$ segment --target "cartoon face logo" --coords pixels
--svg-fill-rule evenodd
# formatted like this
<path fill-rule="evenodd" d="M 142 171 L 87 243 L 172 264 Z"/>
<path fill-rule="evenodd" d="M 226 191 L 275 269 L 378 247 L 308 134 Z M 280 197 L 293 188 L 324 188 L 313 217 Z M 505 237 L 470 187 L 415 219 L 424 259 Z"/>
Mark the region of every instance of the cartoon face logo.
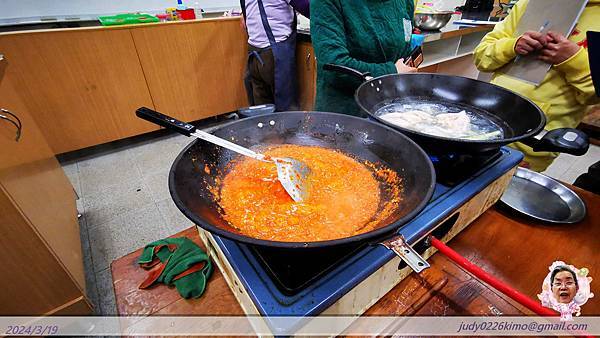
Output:
<path fill-rule="evenodd" d="M 589 272 L 587 268 L 578 269 L 572 265 L 569 265 L 562 261 L 555 261 L 550 265 L 548 274 L 544 280 L 542 286 L 542 291 L 538 296 L 543 306 L 553 309 L 561 313 L 561 320 L 572 320 L 572 315 L 580 316 L 581 306 L 594 296 L 590 289 L 590 285 L 592 278 L 588 276 Z"/>
<path fill-rule="evenodd" d="M 578 289 L 578 285 L 577 281 L 576 274 L 568 268 L 563 266 L 564 267 L 559 267 L 553 270 L 551 277 L 552 287 L 552 292 L 555 298 L 559 303 L 568 304 L 572 301 L 575 296 Z"/>

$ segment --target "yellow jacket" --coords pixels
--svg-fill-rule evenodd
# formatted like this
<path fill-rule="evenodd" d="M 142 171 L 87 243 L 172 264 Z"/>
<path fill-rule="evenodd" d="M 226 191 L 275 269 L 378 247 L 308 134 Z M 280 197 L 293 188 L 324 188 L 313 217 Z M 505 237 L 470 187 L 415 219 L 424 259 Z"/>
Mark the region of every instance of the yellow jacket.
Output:
<path fill-rule="evenodd" d="M 591 30 L 600 31 L 600 0 L 589 0 L 574 30 L 568 38 L 582 47 L 574 56 L 563 62 L 553 66 L 539 86 L 535 86 L 502 73 L 502 67 L 513 60 L 517 56 L 514 49 L 517 39 L 516 32 L 517 26 L 526 9 L 529 0 L 520 0 L 513 8 L 510 14 L 501 22 L 496 25 L 493 31 L 487 34 L 476 48 L 474 52 L 475 65 L 481 72 L 494 72 L 491 83 L 510 89 L 532 100 L 543 110 L 547 118 L 546 130 L 550 130 L 564 127 L 574 128 L 581 122 L 587 106 L 598 102 L 591 79 L 587 48 L 586 31 Z M 533 152 L 531 148 L 519 143 L 511 145 L 527 154 L 525 160 L 532 170 L 543 171 L 553 160 L 559 154 L 544 152 Z"/>

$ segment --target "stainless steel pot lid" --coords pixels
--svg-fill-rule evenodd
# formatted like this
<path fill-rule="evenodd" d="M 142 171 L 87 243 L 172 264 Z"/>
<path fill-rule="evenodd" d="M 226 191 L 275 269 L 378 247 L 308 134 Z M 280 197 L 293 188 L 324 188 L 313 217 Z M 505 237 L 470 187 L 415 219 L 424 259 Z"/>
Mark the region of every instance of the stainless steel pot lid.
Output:
<path fill-rule="evenodd" d="M 507 189 L 500 200 L 505 205 L 522 214 L 543 221 L 554 223 L 576 223 L 581 221 L 586 215 L 586 206 L 580 197 L 573 191 L 557 181 L 545 175 L 523 168 L 518 167 L 516 172 Z"/>

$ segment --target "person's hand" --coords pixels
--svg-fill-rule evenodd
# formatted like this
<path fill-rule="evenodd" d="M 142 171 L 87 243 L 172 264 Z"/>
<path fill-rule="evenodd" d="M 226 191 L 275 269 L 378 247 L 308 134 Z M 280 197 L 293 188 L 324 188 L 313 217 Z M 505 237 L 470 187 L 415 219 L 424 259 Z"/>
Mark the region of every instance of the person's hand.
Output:
<path fill-rule="evenodd" d="M 547 43 L 547 37 L 543 34 L 538 32 L 532 31 L 528 31 L 519 37 L 515 46 L 515 52 L 520 55 L 527 55 L 538 50 L 542 50 Z"/>
<path fill-rule="evenodd" d="M 404 64 L 404 59 L 402 58 L 395 63 L 396 68 L 398 73 L 408 73 L 417 72 L 417 68 L 411 67 Z"/>
<path fill-rule="evenodd" d="M 577 53 L 581 47 L 575 43 L 569 40 L 561 34 L 550 31 L 548 33 L 549 41 L 547 45 L 542 49 L 541 53 L 538 57 L 538 59 L 550 64 L 554 65 L 559 64 L 565 61 Z"/>

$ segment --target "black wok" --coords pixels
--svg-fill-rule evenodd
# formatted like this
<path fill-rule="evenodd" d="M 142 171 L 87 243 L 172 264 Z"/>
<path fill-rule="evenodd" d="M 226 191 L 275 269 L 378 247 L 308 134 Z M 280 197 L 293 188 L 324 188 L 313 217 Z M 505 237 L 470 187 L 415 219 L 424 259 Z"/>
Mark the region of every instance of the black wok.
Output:
<path fill-rule="evenodd" d="M 226 172 L 226 166 L 237 154 L 197 138 L 181 152 L 172 165 L 169 177 L 169 189 L 175 204 L 193 222 L 211 233 L 237 241 L 260 246 L 284 248 L 313 248 L 334 246 L 374 240 L 392 233 L 417 215 L 426 205 L 432 196 L 435 184 L 435 175 L 432 164 L 425 152 L 410 139 L 393 129 L 369 120 L 335 113 L 306 112 L 285 112 L 243 119 L 215 129 L 212 134 L 246 147 L 286 144 L 312 145 L 337 149 L 356 158 L 386 165 L 398 173 L 402 178 L 403 191 L 400 206 L 396 212 L 381 223 L 380 227 L 370 232 L 346 238 L 319 242 L 280 242 L 257 239 L 243 235 L 233 228 L 223 219 L 209 187 L 219 185 L 215 180 Z M 135 113 L 140 117 L 190 136 L 195 130 L 194 126 L 173 119 L 146 108 L 141 108 Z"/>
<path fill-rule="evenodd" d="M 360 108 L 371 118 L 400 131 L 415 141 L 430 154 L 451 153 L 465 154 L 492 151 L 510 143 L 520 141 L 530 146 L 536 151 L 550 151 L 581 155 L 587 152 L 589 143 L 587 135 L 575 129 L 563 128 L 546 132 L 543 129 L 546 123 L 545 115 L 532 101 L 507 89 L 485 82 L 458 76 L 424 73 L 395 74 L 372 78 L 367 74 L 344 66 L 325 64 L 324 69 L 352 75 L 364 81 L 355 92 L 355 99 Z M 376 112 L 382 107 L 395 102 L 402 102 L 406 100 L 437 103 L 469 111 L 490 120 L 503 129 L 504 137 L 496 140 L 470 140 L 440 137 L 397 126 L 380 118 Z"/>

